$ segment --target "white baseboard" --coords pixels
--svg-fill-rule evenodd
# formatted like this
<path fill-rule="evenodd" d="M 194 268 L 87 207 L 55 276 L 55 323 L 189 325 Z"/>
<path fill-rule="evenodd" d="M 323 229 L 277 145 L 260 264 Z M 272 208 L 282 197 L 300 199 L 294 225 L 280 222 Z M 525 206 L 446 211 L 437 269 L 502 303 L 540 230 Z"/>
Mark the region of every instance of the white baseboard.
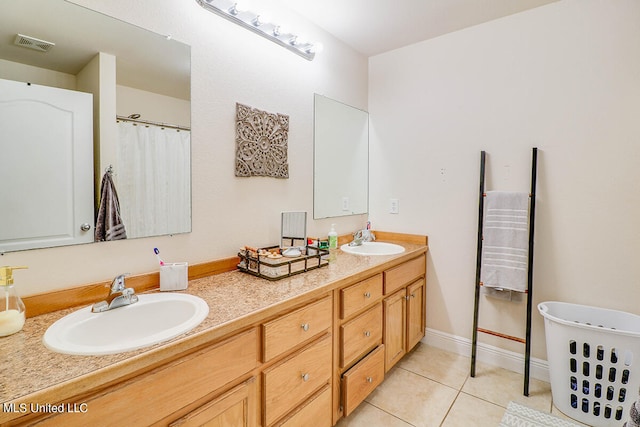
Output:
<path fill-rule="evenodd" d="M 480 362 L 501 367 L 522 374 L 524 373 L 524 354 L 517 353 L 482 343 L 477 343 L 476 360 Z M 423 343 L 454 353 L 471 358 L 472 343 L 469 339 L 453 335 L 436 330 L 427 328 L 425 337 L 422 340 Z M 536 379 L 548 382 L 550 381 L 547 361 L 534 358 L 530 358 L 530 377 Z"/>

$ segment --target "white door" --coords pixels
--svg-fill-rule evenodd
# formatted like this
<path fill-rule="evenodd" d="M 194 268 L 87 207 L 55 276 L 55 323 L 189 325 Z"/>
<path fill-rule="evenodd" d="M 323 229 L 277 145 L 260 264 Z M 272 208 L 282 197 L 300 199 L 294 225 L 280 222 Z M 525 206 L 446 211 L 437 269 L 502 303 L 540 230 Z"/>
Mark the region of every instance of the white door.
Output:
<path fill-rule="evenodd" d="M 93 241 L 94 210 L 93 202 L 93 131 L 92 94 L 85 93 L 0 79 L 0 252 L 75 244 Z"/>

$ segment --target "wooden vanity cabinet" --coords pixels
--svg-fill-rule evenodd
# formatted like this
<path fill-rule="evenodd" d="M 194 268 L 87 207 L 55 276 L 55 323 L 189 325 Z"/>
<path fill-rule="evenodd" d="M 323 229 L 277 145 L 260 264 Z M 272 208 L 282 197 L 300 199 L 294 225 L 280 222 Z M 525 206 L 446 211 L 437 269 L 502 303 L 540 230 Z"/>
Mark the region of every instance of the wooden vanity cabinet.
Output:
<path fill-rule="evenodd" d="M 63 402 L 86 404 L 87 412 L 34 415 L 23 419 L 25 424 L 78 426 L 111 424 L 116 425 L 157 425 L 183 427 L 206 425 L 216 427 L 295 427 L 300 426 L 331 427 L 343 416 L 348 416 L 382 382 L 387 371 L 425 336 L 426 258 L 425 253 L 368 277 L 364 275 L 324 293 L 257 318 L 227 337 L 154 363 L 97 389 L 86 385 L 83 392 Z"/>
<path fill-rule="evenodd" d="M 164 365 L 88 396 L 81 396 L 76 402 L 86 403 L 86 413 L 61 413 L 42 420 L 38 425 L 45 426 L 58 426 L 117 425 L 188 425 L 194 419 L 226 420 L 239 418 L 240 426 L 255 426 L 255 386 L 250 381 L 226 394 L 225 388 L 249 373 L 258 366 L 258 328 L 253 328 L 203 349 L 169 362 Z M 190 407 L 204 400 L 199 409 Z M 190 414 L 181 413 L 186 408 L 191 409 Z M 208 401 L 208 396 L 220 396 Z"/>
<path fill-rule="evenodd" d="M 384 282 L 385 298 L 383 302 L 384 312 L 384 332 L 383 342 L 385 346 L 385 372 L 387 372 L 409 351 L 418 343 L 425 334 L 426 294 L 425 278 L 426 272 L 426 259 L 423 255 L 384 272 Z"/>

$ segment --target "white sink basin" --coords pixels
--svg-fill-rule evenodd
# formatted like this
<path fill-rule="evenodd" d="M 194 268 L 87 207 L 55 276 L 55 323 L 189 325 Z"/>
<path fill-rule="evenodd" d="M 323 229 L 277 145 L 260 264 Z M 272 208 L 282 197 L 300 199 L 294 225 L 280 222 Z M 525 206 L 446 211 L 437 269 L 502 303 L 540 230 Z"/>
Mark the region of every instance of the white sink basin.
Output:
<path fill-rule="evenodd" d="M 168 340 L 187 332 L 199 325 L 208 316 L 209 308 L 206 302 L 198 297 L 187 294 L 172 293 L 138 294 L 139 302 L 100 313 L 91 313 L 91 306 L 80 309 L 58 320 L 48 328 L 43 337 L 44 345 L 51 350 L 61 353 L 77 355 L 99 355 L 120 353 L 145 347 Z"/>
<path fill-rule="evenodd" d="M 405 248 L 397 244 L 374 241 L 372 242 L 364 242 L 359 246 L 350 246 L 347 244 L 342 245 L 340 249 L 345 252 L 360 255 L 393 255 L 405 252 Z"/>

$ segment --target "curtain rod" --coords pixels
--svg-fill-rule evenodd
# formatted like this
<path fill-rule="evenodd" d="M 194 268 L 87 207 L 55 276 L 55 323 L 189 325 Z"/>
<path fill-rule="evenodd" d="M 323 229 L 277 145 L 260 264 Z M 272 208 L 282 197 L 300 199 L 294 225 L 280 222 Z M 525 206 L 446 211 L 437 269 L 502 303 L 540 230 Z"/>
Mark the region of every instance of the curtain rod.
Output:
<path fill-rule="evenodd" d="M 179 130 L 190 131 L 190 127 L 186 127 L 178 125 L 167 124 L 163 123 L 139 119 L 133 119 L 128 117 L 116 115 L 116 120 L 137 123 L 147 125 L 152 125 L 161 127 L 166 128 L 175 129 Z"/>

